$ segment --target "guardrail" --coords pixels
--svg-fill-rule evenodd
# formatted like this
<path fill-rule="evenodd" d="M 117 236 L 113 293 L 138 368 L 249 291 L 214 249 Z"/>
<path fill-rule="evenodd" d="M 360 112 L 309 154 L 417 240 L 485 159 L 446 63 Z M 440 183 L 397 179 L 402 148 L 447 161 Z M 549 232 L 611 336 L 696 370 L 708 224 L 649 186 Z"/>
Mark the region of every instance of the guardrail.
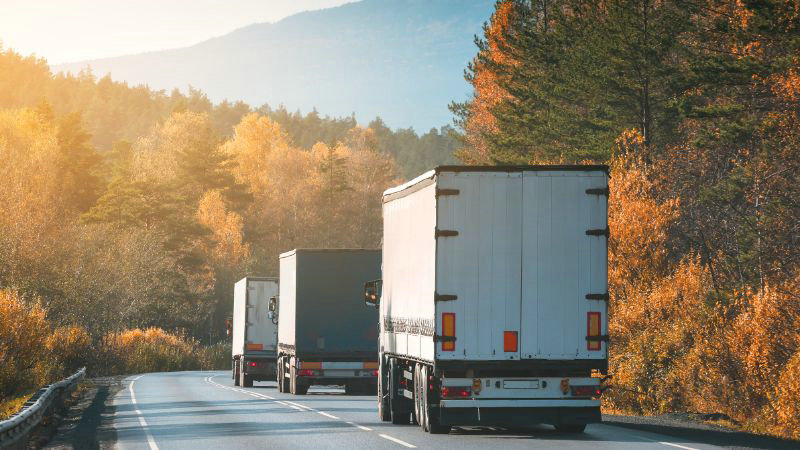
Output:
<path fill-rule="evenodd" d="M 85 375 L 85 366 L 71 376 L 56 383 L 45 386 L 35 393 L 23 406 L 19 412 L 10 418 L 0 422 L 0 448 L 4 449 L 11 448 L 24 448 L 33 430 L 39 425 L 43 418 L 52 413 L 54 407 L 61 406 L 65 395 L 71 393 L 76 388 L 77 384 Z"/>

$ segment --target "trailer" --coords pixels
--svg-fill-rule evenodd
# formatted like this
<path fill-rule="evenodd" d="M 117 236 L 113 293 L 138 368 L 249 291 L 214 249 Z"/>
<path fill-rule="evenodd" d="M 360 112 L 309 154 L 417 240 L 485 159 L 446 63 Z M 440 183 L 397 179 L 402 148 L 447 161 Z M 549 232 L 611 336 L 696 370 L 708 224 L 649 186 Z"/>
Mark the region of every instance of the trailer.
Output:
<path fill-rule="evenodd" d="M 398 187 L 385 191 L 383 198 L 383 278 L 365 284 L 366 302 L 379 308 L 380 330 L 378 409 L 382 420 L 400 424 L 415 422 L 431 433 L 447 433 L 453 425 L 484 425 L 503 426 L 545 423 L 567 432 L 582 432 L 587 424 L 600 421 L 600 400 L 608 367 L 607 350 L 607 236 L 608 167 L 604 166 L 531 166 L 497 167 L 442 166 Z"/>
<path fill-rule="evenodd" d="M 277 322 L 271 318 L 268 310 L 270 299 L 278 294 L 278 279 L 273 277 L 256 277 L 250 276 L 239 280 L 234 287 L 234 305 L 232 321 L 232 377 L 236 386 L 252 387 L 254 381 L 274 380 L 276 375 L 277 341 Z"/>
<path fill-rule="evenodd" d="M 378 319 L 376 311 L 367 309 L 352 300 L 361 296 L 364 283 L 380 276 L 381 250 L 347 249 L 297 249 L 280 255 L 280 293 L 276 310 L 279 316 L 277 381 L 279 391 L 304 396 L 311 385 L 343 385 L 347 394 L 374 393 L 377 385 L 378 353 Z"/>

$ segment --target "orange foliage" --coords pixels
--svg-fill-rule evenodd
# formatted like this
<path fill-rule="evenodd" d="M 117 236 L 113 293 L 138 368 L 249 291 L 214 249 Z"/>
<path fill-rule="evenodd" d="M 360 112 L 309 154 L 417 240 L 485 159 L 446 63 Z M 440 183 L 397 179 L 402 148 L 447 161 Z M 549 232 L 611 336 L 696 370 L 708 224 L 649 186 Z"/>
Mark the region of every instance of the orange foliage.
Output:
<path fill-rule="evenodd" d="M 47 337 L 50 331 L 46 318 L 46 313 L 38 301 L 26 302 L 16 291 L 4 289 L 0 291 L 0 362 L 0 403 L 15 394 L 19 394 L 45 383 L 47 377 L 46 368 L 41 363 L 47 359 L 43 355 Z"/>
<path fill-rule="evenodd" d="M 57 370 L 66 375 L 73 373 L 77 370 L 82 367 L 88 366 L 94 358 L 94 351 L 92 343 L 92 338 L 85 328 L 75 325 L 56 328 L 46 341 L 46 347 L 49 352 L 56 357 Z"/>
<path fill-rule="evenodd" d="M 213 247 L 209 250 L 212 261 L 221 266 L 232 268 L 244 263 L 250 257 L 250 248 L 248 244 L 243 242 L 243 221 L 240 215 L 232 211 L 227 211 L 223 198 L 219 191 L 214 190 L 206 193 L 200 200 L 197 215 L 198 222 L 210 229 L 213 234 Z"/>
<path fill-rule="evenodd" d="M 137 328 L 116 333 L 109 333 L 103 339 L 103 347 L 111 356 L 109 367 L 103 368 L 112 373 L 135 373 L 200 369 L 204 365 L 198 359 L 201 350 L 196 340 L 177 334 L 172 334 L 160 328 L 150 328 L 143 330 Z"/>

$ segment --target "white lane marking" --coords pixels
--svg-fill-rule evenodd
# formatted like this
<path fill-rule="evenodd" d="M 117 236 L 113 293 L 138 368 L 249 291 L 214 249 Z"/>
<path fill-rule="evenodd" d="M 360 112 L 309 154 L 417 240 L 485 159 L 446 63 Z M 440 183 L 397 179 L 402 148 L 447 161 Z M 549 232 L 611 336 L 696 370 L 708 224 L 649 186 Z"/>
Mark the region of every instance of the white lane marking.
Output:
<path fill-rule="evenodd" d="M 379 434 L 379 436 L 383 438 L 394 442 L 404 446 L 408 448 L 415 448 L 417 447 L 413 445 L 401 440 L 385 434 Z"/>
<path fill-rule="evenodd" d="M 350 425 L 358 428 L 364 431 L 372 431 L 372 429 L 355 423 L 353 422 L 347 421 L 349 422 L 345 422 Z"/>
<path fill-rule="evenodd" d="M 678 444 L 652 439 L 646 437 L 640 436 L 641 438 L 651 442 L 656 442 L 663 445 L 668 446 L 679 448 L 686 450 L 699 450 L 699 449 Z"/>
<path fill-rule="evenodd" d="M 310 412 L 315 412 L 326 417 L 336 420 L 343 420 L 338 417 L 323 411 L 297 403 L 286 400 L 282 401 L 265 394 L 256 393 L 242 389 L 239 389 L 223 385 L 212 380 L 218 375 L 208 377 L 205 381 L 220 388 L 253 396 L 273 400 L 275 400 L 275 403 L 301 411 Z M 378 434 L 383 438 L 409 448 L 416 448 L 416 446 L 401 440 L 385 434 Z M 363 431 L 372 432 L 372 429 L 350 421 L 342 421 Z"/>
<path fill-rule="evenodd" d="M 332 415 L 323 411 L 315 411 L 319 414 L 332 419 L 339 420 L 339 417 Z"/>
<path fill-rule="evenodd" d="M 131 398 L 131 401 L 134 406 L 135 411 L 138 416 L 139 422 L 143 429 L 146 435 L 147 440 L 150 450 L 157 450 L 159 449 L 155 442 L 141 411 L 136 406 L 137 402 L 135 396 L 134 389 L 134 385 L 136 381 L 145 375 L 140 375 L 132 379 L 129 385 L 129 390 Z"/>
<path fill-rule="evenodd" d="M 295 403 L 290 401 L 286 401 L 288 404 L 296 406 L 303 409 L 312 411 L 314 409 L 301 404 Z"/>

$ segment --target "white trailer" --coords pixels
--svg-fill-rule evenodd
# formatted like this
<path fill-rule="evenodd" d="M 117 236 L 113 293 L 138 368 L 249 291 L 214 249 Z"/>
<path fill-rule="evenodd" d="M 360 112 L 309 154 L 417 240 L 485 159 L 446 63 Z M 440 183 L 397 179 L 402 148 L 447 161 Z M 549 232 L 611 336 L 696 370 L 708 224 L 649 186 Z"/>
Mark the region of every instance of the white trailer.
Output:
<path fill-rule="evenodd" d="M 607 371 L 607 222 L 608 170 L 606 166 L 538 166 L 504 167 L 442 166 L 383 194 L 383 279 L 366 285 L 367 302 L 380 307 L 380 346 L 379 411 L 382 420 L 403 423 L 416 422 L 429 432 L 447 432 L 452 425 L 510 425 L 548 423 L 563 431 L 582 432 L 586 424 L 599 421 L 603 376 Z"/>
<path fill-rule="evenodd" d="M 269 303 L 271 298 L 278 295 L 278 279 L 269 277 L 251 277 L 242 278 L 234 287 L 234 305 L 232 321 L 232 374 L 235 385 L 249 387 L 256 381 L 274 380 L 276 375 L 277 339 L 278 326 L 276 321 L 269 317 Z"/>

